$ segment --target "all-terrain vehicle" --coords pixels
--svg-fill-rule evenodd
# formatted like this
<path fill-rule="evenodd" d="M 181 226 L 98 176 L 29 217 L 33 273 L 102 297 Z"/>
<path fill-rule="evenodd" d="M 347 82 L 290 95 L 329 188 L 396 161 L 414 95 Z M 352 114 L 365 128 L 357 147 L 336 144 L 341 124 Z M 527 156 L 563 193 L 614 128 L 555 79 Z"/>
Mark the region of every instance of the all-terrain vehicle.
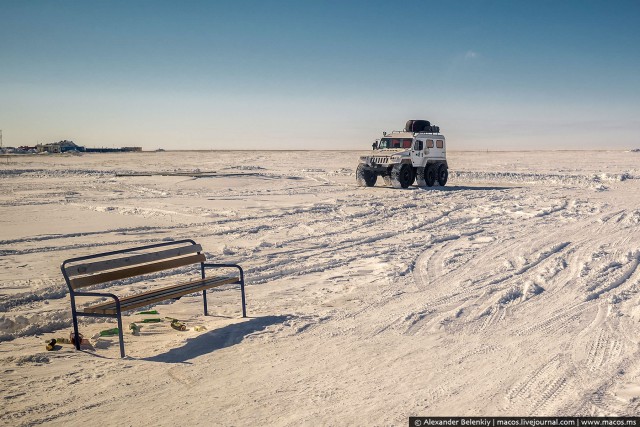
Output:
<path fill-rule="evenodd" d="M 375 185 L 378 175 L 382 177 L 386 185 L 396 188 L 407 188 L 415 182 L 417 186 L 433 186 L 436 182 L 443 187 L 448 179 L 448 166 L 446 158 L 446 141 L 438 126 L 431 125 L 429 121 L 423 120 L 409 120 L 402 131 L 383 132 L 383 137 L 373 143 L 373 151 L 371 155 L 360 157 L 360 161 L 356 171 L 356 178 L 358 185 L 371 187 Z"/>

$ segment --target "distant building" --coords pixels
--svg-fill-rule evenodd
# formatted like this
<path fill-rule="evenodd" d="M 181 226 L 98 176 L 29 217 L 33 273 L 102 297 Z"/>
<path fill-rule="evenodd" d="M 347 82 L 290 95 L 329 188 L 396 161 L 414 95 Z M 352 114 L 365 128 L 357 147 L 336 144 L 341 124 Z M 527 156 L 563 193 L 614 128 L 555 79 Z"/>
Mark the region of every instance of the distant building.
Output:
<path fill-rule="evenodd" d="M 45 144 L 44 145 L 40 144 L 35 147 L 36 151 L 39 152 L 58 153 L 62 153 L 71 151 L 76 152 L 84 152 L 86 147 L 76 145 L 73 141 L 63 140 L 55 143 Z"/>
<path fill-rule="evenodd" d="M 104 153 L 125 152 L 142 152 L 142 147 L 131 147 L 113 148 L 109 148 L 103 147 L 101 148 L 86 148 L 85 152 L 94 153 Z"/>
<path fill-rule="evenodd" d="M 60 147 L 58 144 L 48 144 L 42 145 L 44 144 L 37 144 L 35 148 L 38 153 L 46 152 L 49 153 L 59 153 L 61 152 Z"/>
<path fill-rule="evenodd" d="M 130 152 L 142 152 L 142 147 L 133 147 L 111 148 L 101 147 L 103 148 L 89 148 L 76 145 L 73 141 L 63 140 L 54 143 L 44 144 L 39 144 L 33 147 L 26 146 L 18 147 L 17 152 L 24 153 L 55 153 L 76 152 L 99 153 Z"/>
<path fill-rule="evenodd" d="M 83 152 L 85 151 L 85 147 L 79 146 L 74 143 L 71 141 L 64 140 L 57 143 L 60 147 L 60 152 L 75 151 Z"/>

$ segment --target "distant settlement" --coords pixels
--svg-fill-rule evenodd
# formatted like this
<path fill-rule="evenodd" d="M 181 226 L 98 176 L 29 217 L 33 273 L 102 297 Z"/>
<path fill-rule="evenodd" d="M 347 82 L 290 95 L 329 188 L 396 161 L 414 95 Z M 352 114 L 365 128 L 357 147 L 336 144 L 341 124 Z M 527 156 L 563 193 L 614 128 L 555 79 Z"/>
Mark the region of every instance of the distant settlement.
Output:
<path fill-rule="evenodd" d="M 34 146 L 21 146 L 16 148 L 10 147 L 5 147 L 1 149 L 4 153 L 11 154 L 23 154 L 46 153 L 84 152 L 89 153 L 100 153 L 123 152 L 142 152 L 142 147 L 100 148 L 91 148 L 77 145 L 72 141 L 64 140 L 58 142 L 46 144 L 38 144 Z"/>

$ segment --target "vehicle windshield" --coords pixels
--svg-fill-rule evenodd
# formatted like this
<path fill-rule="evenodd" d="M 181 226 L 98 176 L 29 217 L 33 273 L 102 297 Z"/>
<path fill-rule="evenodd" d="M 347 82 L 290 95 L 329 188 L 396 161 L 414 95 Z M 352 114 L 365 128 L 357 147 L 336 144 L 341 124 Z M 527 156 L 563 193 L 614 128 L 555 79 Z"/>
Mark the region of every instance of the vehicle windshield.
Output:
<path fill-rule="evenodd" d="M 391 142 L 389 138 L 381 138 L 378 144 L 378 149 L 385 149 L 390 148 L 391 144 Z"/>
<path fill-rule="evenodd" d="M 411 148 L 412 139 L 400 138 L 381 138 L 378 144 L 378 149 L 404 148 Z"/>

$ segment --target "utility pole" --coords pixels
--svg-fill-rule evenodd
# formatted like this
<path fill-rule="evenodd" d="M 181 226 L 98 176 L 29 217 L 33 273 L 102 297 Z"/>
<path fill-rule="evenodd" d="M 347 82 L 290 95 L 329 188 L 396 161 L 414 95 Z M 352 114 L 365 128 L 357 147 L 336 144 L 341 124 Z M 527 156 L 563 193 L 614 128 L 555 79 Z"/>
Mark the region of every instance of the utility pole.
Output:
<path fill-rule="evenodd" d="M 2 147 L 2 131 L 0 128 L 0 150 Z"/>

